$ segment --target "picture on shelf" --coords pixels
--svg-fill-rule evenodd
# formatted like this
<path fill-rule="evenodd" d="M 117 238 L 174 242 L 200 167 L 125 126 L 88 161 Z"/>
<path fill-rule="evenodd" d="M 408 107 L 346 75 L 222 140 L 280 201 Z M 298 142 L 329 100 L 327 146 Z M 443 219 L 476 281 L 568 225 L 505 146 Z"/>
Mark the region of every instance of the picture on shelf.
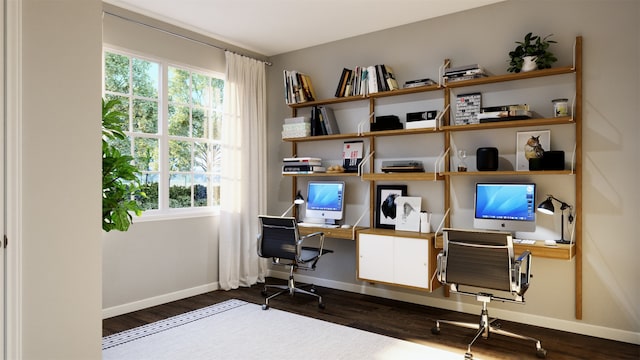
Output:
<path fill-rule="evenodd" d="M 396 225 L 397 212 L 396 199 L 399 197 L 407 195 L 407 185 L 377 185 L 376 212 L 376 228 L 381 228 L 394 229 Z"/>
<path fill-rule="evenodd" d="M 401 196 L 396 199 L 396 224 L 395 229 L 398 230 L 419 232 L 420 230 L 421 197 Z"/>
<path fill-rule="evenodd" d="M 517 132 L 516 137 L 516 171 L 529 171 L 529 159 L 534 158 L 541 158 L 545 151 L 550 151 L 550 130 L 540 130 L 536 131 Z"/>

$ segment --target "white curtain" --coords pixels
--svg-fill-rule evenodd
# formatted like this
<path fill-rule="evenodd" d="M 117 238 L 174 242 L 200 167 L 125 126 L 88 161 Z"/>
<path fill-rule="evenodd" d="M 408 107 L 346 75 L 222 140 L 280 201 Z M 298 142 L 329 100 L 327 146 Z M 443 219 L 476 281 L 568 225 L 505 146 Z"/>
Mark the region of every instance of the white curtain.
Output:
<path fill-rule="evenodd" d="M 227 290 L 263 282 L 266 270 L 266 262 L 257 256 L 258 215 L 266 212 L 266 92 L 265 64 L 260 61 L 226 51 L 226 75 L 224 95 L 224 109 L 222 133 L 222 166 L 223 172 L 221 178 L 219 242 L 219 284 L 222 289 Z"/>

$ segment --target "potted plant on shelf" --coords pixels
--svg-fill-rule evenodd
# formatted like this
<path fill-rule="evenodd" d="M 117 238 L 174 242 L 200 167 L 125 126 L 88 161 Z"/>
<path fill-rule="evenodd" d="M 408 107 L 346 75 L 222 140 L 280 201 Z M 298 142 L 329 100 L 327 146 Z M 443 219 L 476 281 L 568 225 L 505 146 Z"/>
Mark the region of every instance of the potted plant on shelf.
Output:
<path fill-rule="evenodd" d="M 114 109 L 119 103 L 118 99 L 106 101 L 102 99 L 102 181 L 103 185 L 102 212 L 103 217 L 102 224 L 103 230 L 108 232 L 112 230 L 127 231 L 132 221 L 132 212 L 138 216 L 142 215 L 142 208 L 135 199 L 147 196 L 141 191 L 139 178 L 140 172 L 136 166 L 132 164 L 133 156 L 121 154 L 116 145 L 117 141 L 126 140 L 126 135 L 122 132 L 123 113 Z"/>
<path fill-rule="evenodd" d="M 553 34 L 550 34 L 544 37 L 533 35 L 531 32 L 525 35 L 524 41 L 517 41 L 518 46 L 513 51 L 509 52 L 510 60 L 508 71 L 517 73 L 539 69 L 551 68 L 551 65 L 558 60 L 553 53 L 548 50 L 550 45 L 557 42 L 549 39 Z"/>

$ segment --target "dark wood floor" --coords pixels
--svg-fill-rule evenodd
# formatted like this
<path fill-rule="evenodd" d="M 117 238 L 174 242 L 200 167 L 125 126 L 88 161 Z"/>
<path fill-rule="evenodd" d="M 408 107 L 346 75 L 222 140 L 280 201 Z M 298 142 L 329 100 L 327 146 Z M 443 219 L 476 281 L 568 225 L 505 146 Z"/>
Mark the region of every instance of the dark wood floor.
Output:
<path fill-rule="evenodd" d="M 478 322 L 478 316 L 403 302 L 326 288 L 318 287 L 316 291 L 323 296 L 326 306 L 324 310 L 319 309 L 315 300 L 311 296 L 299 295 L 292 297 L 284 295 L 270 301 L 271 307 L 347 326 L 414 342 L 438 347 L 447 346 L 449 351 L 459 351 L 462 360 L 466 351 L 468 342 L 472 340 L 475 331 L 444 324 L 440 335 L 432 335 L 431 330 L 436 319 L 445 319 L 472 322 Z M 619 342 L 539 327 L 504 321 L 500 321 L 504 329 L 539 339 L 547 352 L 547 359 L 640 359 L 640 345 Z M 216 291 L 103 320 L 103 336 L 105 336 L 234 298 L 253 303 L 261 304 L 264 300 L 261 294 L 262 286 L 256 285 L 252 287 L 228 291 Z M 494 335 L 487 339 L 479 339 L 472 348 L 475 357 L 485 359 L 536 359 L 535 347 L 533 342 Z M 267 283 L 276 283 L 282 281 L 268 278 Z"/>

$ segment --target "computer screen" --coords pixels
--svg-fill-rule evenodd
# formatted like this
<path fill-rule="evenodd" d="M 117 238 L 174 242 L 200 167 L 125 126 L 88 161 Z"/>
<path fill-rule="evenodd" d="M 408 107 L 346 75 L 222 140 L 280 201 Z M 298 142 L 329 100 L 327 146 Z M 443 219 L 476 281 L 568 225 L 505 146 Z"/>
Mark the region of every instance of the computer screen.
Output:
<path fill-rule="evenodd" d="M 536 186 L 534 183 L 477 183 L 475 191 L 474 214 L 474 228 L 493 230 L 534 232 L 536 225 L 536 206 L 535 202 Z"/>
<path fill-rule="evenodd" d="M 305 222 L 314 222 L 319 223 L 334 224 L 336 220 L 342 220 L 344 216 L 344 199 L 345 181 L 308 181 L 305 215 Z"/>

